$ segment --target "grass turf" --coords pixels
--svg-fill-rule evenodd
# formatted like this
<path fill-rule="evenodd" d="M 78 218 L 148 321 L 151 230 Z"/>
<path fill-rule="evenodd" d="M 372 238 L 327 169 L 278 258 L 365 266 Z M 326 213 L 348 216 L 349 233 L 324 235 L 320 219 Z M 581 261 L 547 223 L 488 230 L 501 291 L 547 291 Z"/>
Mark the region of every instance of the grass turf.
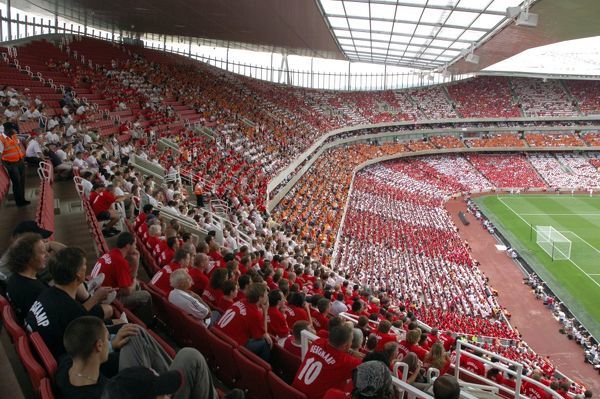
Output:
<path fill-rule="evenodd" d="M 500 230 L 519 253 L 597 339 L 600 339 L 600 197 L 591 197 L 583 195 L 492 195 L 475 199 L 482 210 Z M 572 242 L 570 260 L 554 260 L 536 244 L 535 225 L 552 226 Z"/>

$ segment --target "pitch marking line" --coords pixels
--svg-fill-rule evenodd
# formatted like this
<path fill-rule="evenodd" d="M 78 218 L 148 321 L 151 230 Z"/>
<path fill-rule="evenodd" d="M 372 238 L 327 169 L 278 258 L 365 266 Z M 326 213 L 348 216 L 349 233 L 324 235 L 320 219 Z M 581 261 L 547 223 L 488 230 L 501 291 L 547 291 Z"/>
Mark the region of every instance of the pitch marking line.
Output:
<path fill-rule="evenodd" d="M 523 213 L 519 215 L 526 216 L 600 216 L 600 213 Z"/>
<path fill-rule="evenodd" d="M 528 222 L 526 220 L 507 204 L 501 198 L 497 196 L 498 200 L 525 223 L 529 226 L 531 226 L 532 225 Z M 600 287 L 600 283 L 598 282 L 591 276 L 587 273 L 578 265 L 572 260 L 568 259 L 572 264 L 576 267 L 586 276 L 594 283 L 599 287 Z M 574 233 L 579 239 L 582 239 Z M 586 242 L 587 244 L 591 246 L 590 244 Z M 593 247 L 596 251 L 599 251 Z"/>

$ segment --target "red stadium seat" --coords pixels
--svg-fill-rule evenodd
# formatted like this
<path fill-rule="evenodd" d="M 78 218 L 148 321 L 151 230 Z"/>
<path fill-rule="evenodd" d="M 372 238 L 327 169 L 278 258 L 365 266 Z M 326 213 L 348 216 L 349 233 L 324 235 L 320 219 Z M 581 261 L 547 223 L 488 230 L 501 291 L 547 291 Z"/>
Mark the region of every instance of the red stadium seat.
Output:
<path fill-rule="evenodd" d="M 38 332 L 34 332 L 30 334 L 29 339 L 46 371 L 51 378 L 53 378 L 56 372 L 57 368 L 57 361 L 49 350 L 40 334 Z"/>
<path fill-rule="evenodd" d="M 246 393 L 246 398 L 251 399 L 271 399 L 271 393 L 268 385 L 267 374 L 271 369 L 271 366 L 261 358 L 242 346 L 238 346 L 237 350 L 234 351 L 234 358 L 240 370 L 240 378 L 236 382 L 236 386 L 241 389 Z"/>
<path fill-rule="evenodd" d="M 0 295 L 0 315 L 1 315 L 3 310 L 5 306 L 10 306 L 10 304 L 6 298 L 4 296 Z"/>
<path fill-rule="evenodd" d="M 2 311 L 3 319 L 3 323 L 10 336 L 13 343 L 16 343 L 20 337 L 26 336 L 25 330 L 20 326 L 16 320 L 13 310 L 10 306 L 5 306 Z"/>
<path fill-rule="evenodd" d="M 55 398 L 54 394 L 52 390 L 52 385 L 50 379 L 46 378 L 45 378 L 41 380 L 40 387 L 40 395 L 41 399 L 53 399 Z"/>
<path fill-rule="evenodd" d="M 307 399 L 306 395 L 279 378 L 276 374 L 272 372 L 268 372 L 267 379 L 268 377 L 269 386 L 273 398 L 298 399 Z"/>
<path fill-rule="evenodd" d="M 165 351 L 172 359 L 176 356 L 176 352 L 171 345 L 170 345 L 161 337 L 155 332 L 151 329 L 147 329 L 148 332 L 157 342 Z"/>
<path fill-rule="evenodd" d="M 272 346 L 270 362 L 273 368 L 273 371 L 283 380 L 291 384 L 302 362 L 301 358 L 277 345 Z"/>
<path fill-rule="evenodd" d="M 200 322 L 195 320 L 191 320 L 190 316 L 185 316 L 188 320 L 188 327 L 190 335 L 192 338 L 190 346 L 196 349 L 202 353 L 206 360 L 209 365 L 213 365 L 215 361 L 215 354 L 212 347 L 209 342 L 209 338 L 208 335 L 211 334 L 207 326 Z"/>
<path fill-rule="evenodd" d="M 215 371 L 218 378 L 227 385 L 233 385 L 239 377 L 239 370 L 234 357 L 234 351 L 238 344 L 233 345 L 230 339 L 224 339 L 223 334 L 215 333 L 217 329 L 209 329 L 207 337 L 210 345 L 215 355 L 214 360 Z"/>
<path fill-rule="evenodd" d="M 34 357 L 31 352 L 28 339 L 25 335 L 18 338 L 16 349 L 19 357 L 29 376 L 33 389 L 36 393 L 40 391 L 41 382 L 43 378 L 47 377 L 47 373 Z"/>

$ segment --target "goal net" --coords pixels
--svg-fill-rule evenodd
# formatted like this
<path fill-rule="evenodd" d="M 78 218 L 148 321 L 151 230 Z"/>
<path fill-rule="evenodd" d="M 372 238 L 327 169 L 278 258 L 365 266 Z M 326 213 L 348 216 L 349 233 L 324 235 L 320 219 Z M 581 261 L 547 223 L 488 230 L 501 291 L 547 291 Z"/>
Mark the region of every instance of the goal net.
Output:
<path fill-rule="evenodd" d="M 561 260 L 570 259 L 571 249 L 571 241 L 558 231 L 551 226 L 536 226 L 536 243 L 554 260 Z"/>

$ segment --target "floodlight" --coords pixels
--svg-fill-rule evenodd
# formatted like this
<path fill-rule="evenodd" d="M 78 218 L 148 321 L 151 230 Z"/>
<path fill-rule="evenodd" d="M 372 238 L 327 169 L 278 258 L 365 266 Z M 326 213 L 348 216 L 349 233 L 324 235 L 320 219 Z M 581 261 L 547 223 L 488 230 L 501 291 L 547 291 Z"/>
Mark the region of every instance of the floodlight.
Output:
<path fill-rule="evenodd" d="M 477 64 L 479 63 L 479 56 L 472 53 L 469 53 L 465 58 L 466 61 L 470 63 Z"/>
<path fill-rule="evenodd" d="M 530 13 L 526 11 L 527 12 L 522 12 L 518 17 L 516 21 L 516 25 L 520 26 L 531 27 L 537 27 L 538 23 L 538 14 L 536 14 Z"/>

